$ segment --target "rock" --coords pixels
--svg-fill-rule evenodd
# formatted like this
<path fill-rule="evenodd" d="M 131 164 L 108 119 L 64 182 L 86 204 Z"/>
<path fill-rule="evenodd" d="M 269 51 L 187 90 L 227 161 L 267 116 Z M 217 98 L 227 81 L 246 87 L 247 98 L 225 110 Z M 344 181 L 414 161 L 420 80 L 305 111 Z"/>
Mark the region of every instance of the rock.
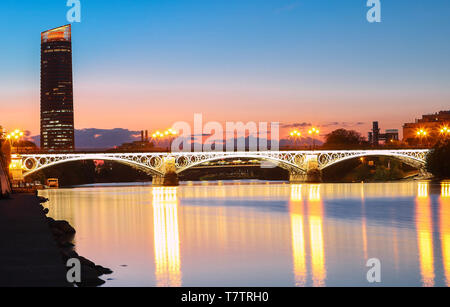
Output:
<path fill-rule="evenodd" d="M 95 268 L 90 267 L 82 264 L 81 269 L 81 283 L 77 283 L 77 286 L 82 287 L 96 287 L 101 285 L 105 283 L 105 281 L 99 278 L 98 279 L 98 274 Z"/>
<path fill-rule="evenodd" d="M 56 228 L 52 228 L 54 227 L 50 228 L 50 229 L 52 233 L 55 237 L 59 237 L 63 235 L 64 234 L 60 229 Z"/>
<path fill-rule="evenodd" d="M 104 275 L 109 275 L 113 273 L 113 271 L 108 268 L 103 267 L 99 265 L 94 266 L 99 274 L 99 276 Z"/>
<path fill-rule="evenodd" d="M 49 201 L 49 199 L 47 198 L 43 198 L 45 197 L 38 196 L 38 199 L 39 203 L 45 203 Z"/>
<path fill-rule="evenodd" d="M 81 264 L 95 269 L 96 268 L 96 264 L 88 259 L 84 257 L 80 256 L 77 258 L 79 259 Z"/>
<path fill-rule="evenodd" d="M 58 247 L 65 248 L 73 248 L 75 245 L 70 242 L 63 240 L 58 242 Z"/>
<path fill-rule="evenodd" d="M 62 254 L 64 260 L 67 261 L 69 259 L 74 258 L 78 258 L 79 256 L 75 251 L 71 250 L 61 250 L 61 254 Z"/>
<path fill-rule="evenodd" d="M 52 223 L 51 221 L 50 227 L 54 228 L 58 228 L 61 231 L 66 234 L 75 234 L 76 232 L 74 228 L 66 221 L 53 221 Z"/>

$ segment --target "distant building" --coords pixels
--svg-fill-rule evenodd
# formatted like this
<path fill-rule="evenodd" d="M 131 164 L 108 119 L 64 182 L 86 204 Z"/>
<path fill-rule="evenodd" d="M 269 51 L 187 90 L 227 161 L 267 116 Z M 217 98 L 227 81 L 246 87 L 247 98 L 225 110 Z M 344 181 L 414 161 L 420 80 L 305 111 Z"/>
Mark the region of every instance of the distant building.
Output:
<path fill-rule="evenodd" d="M 380 133 L 379 124 L 376 120 L 374 123 L 373 121 L 373 127 L 371 132 L 369 132 L 368 137 L 369 144 L 374 146 L 378 146 L 380 141 L 384 141 L 385 143 L 397 141 L 399 140 L 399 131 L 396 129 L 387 129 L 385 133 L 383 134 Z"/>
<path fill-rule="evenodd" d="M 71 26 L 68 25 L 46 31 L 41 33 L 41 139 L 41 149 L 45 151 L 54 152 L 69 152 L 75 150 L 74 131 L 73 87 L 72 63 Z"/>
<path fill-rule="evenodd" d="M 125 152 L 142 152 L 151 151 L 154 149 L 154 145 L 149 139 L 148 131 L 147 130 L 145 131 L 141 131 L 141 139 L 140 141 L 136 141 L 129 143 L 125 143 L 115 148 L 114 147 L 114 151 Z"/>
<path fill-rule="evenodd" d="M 419 142 L 418 138 L 425 138 L 427 143 L 435 143 L 439 138 L 443 136 L 442 129 L 445 128 L 450 128 L 450 110 L 448 111 L 441 111 L 438 113 L 426 115 L 423 115 L 421 119 L 416 119 L 415 123 L 405 123 L 403 126 L 403 141 L 412 144 Z"/>

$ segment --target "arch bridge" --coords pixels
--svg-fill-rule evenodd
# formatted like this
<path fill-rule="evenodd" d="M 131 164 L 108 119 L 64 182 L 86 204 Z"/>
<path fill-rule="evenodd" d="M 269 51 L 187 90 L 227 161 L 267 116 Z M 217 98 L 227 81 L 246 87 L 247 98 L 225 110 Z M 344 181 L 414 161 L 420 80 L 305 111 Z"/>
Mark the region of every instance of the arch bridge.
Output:
<path fill-rule="evenodd" d="M 346 160 L 363 157 L 379 156 L 395 158 L 420 170 L 424 169 L 429 150 L 337 150 L 333 151 L 268 151 L 246 152 L 190 152 L 168 153 L 81 153 L 59 154 L 34 154 L 12 155 L 12 168 L 21 172 L 23 177 L 25 177 L 49 167 L 69 162 L 88 160 L 102 160 L 119 162 L 144 171 L 153 176 L 153 182 L 158 185 L 176 185 L 178 181 L 178 174 L 191 168 L 210 162 L 228 159 L 255 159 L 269 162 L 262 163 L 262 167 L 280 167 L 289 171 L 291 182 L 298 182 L 313 181 L 317 180 L 311 177 L 313 173 L 319 174 L 324 169 Z"/>

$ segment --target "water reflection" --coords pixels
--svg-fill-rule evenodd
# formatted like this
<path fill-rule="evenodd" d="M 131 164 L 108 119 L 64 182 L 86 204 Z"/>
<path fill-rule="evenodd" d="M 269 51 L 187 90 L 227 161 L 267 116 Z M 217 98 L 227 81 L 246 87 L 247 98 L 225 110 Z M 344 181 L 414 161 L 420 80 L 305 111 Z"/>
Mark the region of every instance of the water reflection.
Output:
<path fill-rule="evenodd" d="M 368 259 L 368 251 L 367 232 L 367 228 L 365 202 L 364 183 L 362 183 L 361 186 L 361 194 L 362 214 L 362 233 L 363 243 L 364 259 Z"/>
<path fill-rule="evenodd" d="M 427 287 L 430 287 L 434 285 L 434 267 L 433 244 L 432 230 L 433 230 L 431 209 L 429 197 L 429 186 L 428 182 L 420 182 L 418 185 L 418 190 L 416 202 L 416 222 L 417 232 L 420 263 L 420 267 L 423 285 Z"/>
<path fill-rule="evenodd" d="M 177 188 L 129 187 L 99 187 L 40 191 L 41 195 L 51 199 L 47 205 L 53 218 L 69 220 L 77 230 L 76 241 L 77 252 L 114 270 L 113 279 L 105 284 L 115 286 L 346 286 L 367 286 L 365 264 L 368 258 L 380 258 L 383 266 L 382 286 L 450 286 L 450 181 L 438 185 L 426 182 L 405 182 L 401 183 L 293 185 L 285 184 L 237 184 L 181 186 Z"/>
<path fill-rule="evenodd" d="M 325 266 L 324 246 L 323 231 L 323 204 L 320 197 L 320 185 L 309 185 L 309 193 L 308 208 L 310 229 L 311 258 L 313 286 L 325 286 L 326 271 Z"/>
<path fill-rule="evenodd" d="M 291 222 L 292 244 L 294 274 L 295 286 L 305 286 L 307 277 L 305 247 L 304 222 L 304 211 L 302 197 L 302 185 L 291 185 L 291 200 L 290 204 Z"/>
<path fill-rule="evenodd" d="M 440 231 L 441 235 L 442 255 L 444 271 L 446 282 L 447 287 L 450 287 L 450 182 L 443 182 L 441 185 L 440 213 Z"/>
<path fill-rule="evenodd" d="M 311 271 L 312 282 L 313 286 L 325 286 L 326 273 L 324 245 L 323 222 L 323 204 L 321 200 L 320 191 L 321 185 L 308 185 L 308 197 L 307 201 L 303 202 L 302 197 L 302 185 L 291 185 L 291 192 L 290 206 L 291 224 L 292 247 L 293 259 L 293 268 L 295 283 L 296 286 L 305 286 L 307 281 L 306 251 L 305 232 L 305 212 L 307 209 L 307 214 L 306 218 L 308 223 Z"/>
<path fill-rule="evenodd" d="M 178 209 L 177 188 L 170 188 L 163 187 L 159 188 L 153 188 L 152 192 L 153 196 L 153 203 L 154 237 L 155 268 L 156 282 L 158 287 L 162 287 L 166 286 L 177 287 L 181 286 L 182 282 L 180 262 L 180 246 L 178 220 Z"/>

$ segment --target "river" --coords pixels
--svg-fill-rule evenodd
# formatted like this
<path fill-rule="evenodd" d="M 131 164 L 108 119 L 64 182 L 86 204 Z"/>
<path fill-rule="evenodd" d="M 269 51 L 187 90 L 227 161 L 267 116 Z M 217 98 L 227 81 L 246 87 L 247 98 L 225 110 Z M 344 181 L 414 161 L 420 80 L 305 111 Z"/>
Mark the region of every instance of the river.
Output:
<path fill-rule="evenodd" d="M 147 185 L 107 185 L 85 186 L 66 189 L 40 191 L 40 195 L 51 199 L 46 205 L 50 210 L 50 217 L 69 221 L 77 231 L 75 242 L 78 253 L 114 271 L 104 286 L 374 286 L 450 286 L 450 182 L 435 183 L 411 181 L 387 183 L 327 184 L 310 184 L 294 185 L 273 182 L 229 181 L 230 182 L 187 183 L 175 188 L 164 188 Z M 367 280 L 367 261 L 371 258 L 378 258 L 381 264 L 381 284 L 370 284 Z"/>

